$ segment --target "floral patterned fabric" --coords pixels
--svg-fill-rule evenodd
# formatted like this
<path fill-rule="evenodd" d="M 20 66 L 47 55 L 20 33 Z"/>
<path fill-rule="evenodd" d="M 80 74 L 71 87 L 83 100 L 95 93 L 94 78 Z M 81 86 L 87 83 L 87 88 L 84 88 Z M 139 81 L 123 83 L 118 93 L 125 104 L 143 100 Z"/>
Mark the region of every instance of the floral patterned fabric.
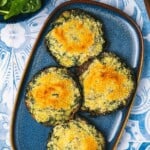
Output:
<path fill-rule="evenodd" d="M 52 10 L 61 3 L 66 0 L 49 0 L 49 3 L 43 10 L 33 17 L 27 20 L 21 22 L 15 23 L 0 23 L 0 86 L 0 150 L 11 150 L 10 139 L 10 124 L 14 101 L 19 83 L 29 55 L 36 38 L 45 20 Z M 135 20 L 141 29 L 143 35 L 144 41 L 145 50 L 144 55 L 144 62 L 142 74 L 136 96 L 135 102 L 128 122 L 121 140 L 118 146 L 118 150 L 150 150 L 150 22 L 146 13 L 145 6 L 143 0 L 97 0 L 97 1 L 105 3 L 121 9 Z"/>

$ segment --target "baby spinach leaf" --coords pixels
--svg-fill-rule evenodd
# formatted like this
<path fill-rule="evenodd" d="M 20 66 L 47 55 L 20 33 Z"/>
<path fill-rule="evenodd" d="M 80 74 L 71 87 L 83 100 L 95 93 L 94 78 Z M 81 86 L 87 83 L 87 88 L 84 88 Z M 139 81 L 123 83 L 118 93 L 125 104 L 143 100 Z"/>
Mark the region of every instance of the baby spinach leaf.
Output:
<path fill-rule="evenodd" d="M 7 2 L 7 0 L 0 0 L 0 7 L 4 6 Z"/>
<path fill-rule="evenodd" d="M 36 11 L 41 8 L 41 0 L 0 0 L 0 14 L 3 15 L 5 20 L 17 15 L 25 13 L 31 13 Z"/>
<path fill-rule="evenodd" d="M 23 7 L 26 3 L 26 1 L 24 0 L 14 0 L 14 2 L 13 0 L 10 8 L 9 13 L 4 16 L 4 19 L 8 19 L 13 16 L 20 14 L 20 13 L 23 8 Z"/>
<path fill-rule="evenodd" d="M 23 13 L 27 13 L 34 12 L 41 8 L 41 0 L 27 0 L 27 2 L 25 6 L 24 7 L 21 12 Z"/>

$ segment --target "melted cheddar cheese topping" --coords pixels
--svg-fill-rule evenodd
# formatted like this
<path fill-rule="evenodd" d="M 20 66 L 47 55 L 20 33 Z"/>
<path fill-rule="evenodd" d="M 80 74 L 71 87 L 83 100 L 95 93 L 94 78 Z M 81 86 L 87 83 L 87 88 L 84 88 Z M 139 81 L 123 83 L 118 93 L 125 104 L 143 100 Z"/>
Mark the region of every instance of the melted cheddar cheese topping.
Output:
<path fill-rule="evenodd" d="M 66 109 L 70 108 L 70 106 L 73 102 L 72 103 L 72 99 L 74 99 L 74 92 L 73 85 L 74 87 L 72 80 L 71 80 L 67 78 L 63 78 L 58 74 L 54 72 L 52 73 L 50 73 L 44 74 L 38 78 L 36 82 L 37 82 L 33 89 L 31 90 L 31 94 L 33 98 L 35 101 L 35 107 L 38 108 L 44 108 L 51 107 L 55 109 Z"/>
<path fill-rule="evenodd" d="M 89 14 L 81 10 L 67 10 L 69 11 L 65 11 L 53 22 L 51 30 L 48 33 L 45 38 L 48 49 L 51 53 L 61 65 L 66 67 L 79 66 L 81 65 L 88 60 L 88 59 L 98 55 L 103 49 L 104 40 L 103 35 L 102 26 L 101 22 Z"/>
<path fill-rule="evenodd" d="M 128 80 L 127 76 L 119 72 L 117 72 L 113 66 L 104 65 L 102 64 L 97 60 L 90 66 L 89 72 L 85 78 L 83 83 L 84 87 L 85 97 L 88 95 L 89 96 L 94 90 L 95 95 L 105 95 L 106 99 L 110 101 L 123 99 L 129 96 L 130 90 L 128 86 L 126 86 L 126 84 L 128 81 Z"/>
<path fill-rule="evenodd" d="M 84 121 L 78 120 L 80 121 L 75 121 L 71 120 L 67 125 L 66 127 L 66 124 L 56 126 L 53 131 L 53 133 L 51 139 L 48 143 L 48 147 L 49 146 L 54 149 L 59 147 L 62 150 L 96 150 L 103 149 L 105 144 L 104 139 L 101 133 L 96 130 L 93 126 L 88 124 Z M 56 137 L 58 138 L 55 138 Z"/>
<path fill-rule="evenodd" d="M 62 145 L 60 146 L 64 148 L 67 147 L 69 147 L 69 145 L 71 146 L 73 150 L 75 149 L 80 150 L 91 150 L 92 147 L 93 150 L 97 150 L 98 148 L 98 144 L 94 136 L 90 135 L 84 131 L 81 131 L 77 129 L 73 128 L 73 130 L 69 130 L 69 128 L 65 133 L 65 137 L 60 139 L 59 141 L 58 139 L 58 145 Z"/>
<path fill-rule="evenodd" d="M 80 99 L 81 97 L 80 92 L 75 81 L 74 80 L 70 75 L 69 71 L 65 68 L 54 67 L 50 67 L 46 69 L 45 69 L 37 74 L 33 78 L 29 83 L 27 87 L 26 98 L 25 103 L 26 101 L 26 105 L 33 117 L 37 122 L 43 123 L 47 125 L 56 125 L 62 122 L 68 121 L 72 118 L 74 113 L 79 109 L 80 103 Z"/>
<path fill-rule="evenodd" d="M 91 45 L 94 43 L 94 36 L 92 32 L 87 25 L 80 20 L 78 19 L 70 19 L 70 20 L 65 22 L 60 26 L 57 27 L 52 30 L 52 35 L 62 46 L 61 50 L 68 51 L 66 52 L 73 53 L 79 53 L 83 52 L 86 53 Z"/>
<path fill-rule="evenodd" d="M 104 64 L 99 61 L 100 60 L 95 59 L 91 65 L 89 66 L 88 70 L 84 73 L 82 77 L 83 79 L 82 83 L 84 88 L 84 95 L 85 99 L 84 106 L 89 107 L 93 110 L 96 110 L 98 106 L 99 108 L 104 111 L 108 109 L 111 110 L 115 109 L 116 106 L 117 108 L 119 103 L 125 104 L 125 98 L 126 100 L 129 96 L 134 86 L 133 81 L 130 79 L 128 77 L 129 74 L 127 69 L 124 68 L 124 71 L 122 68 L 122 71 L 116 70 L 117 64 L 113 65 L 112 64 L 110 60 L 112 59 L 106 59 L 109 63 Z M 111 106 L 113 107 L 108 108 L 111 101 L 120 102 L 116 105 Z M 119 65 L 120 67 L 120 62 Z"/>

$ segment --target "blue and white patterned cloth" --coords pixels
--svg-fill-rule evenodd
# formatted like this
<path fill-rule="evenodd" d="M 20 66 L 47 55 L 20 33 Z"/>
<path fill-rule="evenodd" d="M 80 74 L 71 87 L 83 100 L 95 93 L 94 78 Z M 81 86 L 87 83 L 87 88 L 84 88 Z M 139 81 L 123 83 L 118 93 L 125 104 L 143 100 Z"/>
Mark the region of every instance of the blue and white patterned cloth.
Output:
<path fill-rule="evenodd" d="M 31 51 L 32 47 L 41 28 L 43 24 L 47 17 L 53 9 L 66 0 L 50 0 L 48 5 L 40 12 L 35 16 L 27 20 L 17 23 L 7 24 L 9 23 L 0 23 L 0 150 L 11 150 L 10 141 L 10 128 L 11 116 L 14 104 L 14 102 L 19 83 L 29 55 Z M 122 10 L 134 19 L 140 27 L 143 35 L 144 41 L 145 50 L 144 55 L 144 64 L 141 78 L 140 82 L 136 96 L 135 102 L 130 116 L 122 138 L 118 147 L 118 150 L 150 150 L 150 21 L 148 18 L 143 0 L 96 0 L 102 2 L 103 2 L 118 8 Z"/>

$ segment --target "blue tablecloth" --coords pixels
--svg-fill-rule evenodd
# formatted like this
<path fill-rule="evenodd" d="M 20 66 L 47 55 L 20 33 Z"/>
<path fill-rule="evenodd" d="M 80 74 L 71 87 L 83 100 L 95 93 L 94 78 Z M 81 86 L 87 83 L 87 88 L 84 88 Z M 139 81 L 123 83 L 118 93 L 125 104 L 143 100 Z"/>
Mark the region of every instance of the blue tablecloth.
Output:
<path fill-rule="evenodd" d="M 31 18 L 21 22 L 15 23 L 0 23 L 0 150 L 7 150 L 11 149 L 10 140 L 10 125 L 12 112 L 14 104 L 15 98 L 19 83 L 29 55 L 31 51 L 32 47 L 41 28 L 45 20 L 52 10 L 61 3 L 65 0 L 51 0 L 48 5 L 37 14 Z M 133 108 L 126 127 L 118 148 L 118 150 L 150 150 L 150 21 L 148 18 L 143 0 L 98 0 L 101 2 L 109 4 L 122 10 L 134 19 L 140 27 L 143 35 L 144 41 L 145 50 L 144 55 L 144 62 L 142 74 L 135 101 Z"/>

